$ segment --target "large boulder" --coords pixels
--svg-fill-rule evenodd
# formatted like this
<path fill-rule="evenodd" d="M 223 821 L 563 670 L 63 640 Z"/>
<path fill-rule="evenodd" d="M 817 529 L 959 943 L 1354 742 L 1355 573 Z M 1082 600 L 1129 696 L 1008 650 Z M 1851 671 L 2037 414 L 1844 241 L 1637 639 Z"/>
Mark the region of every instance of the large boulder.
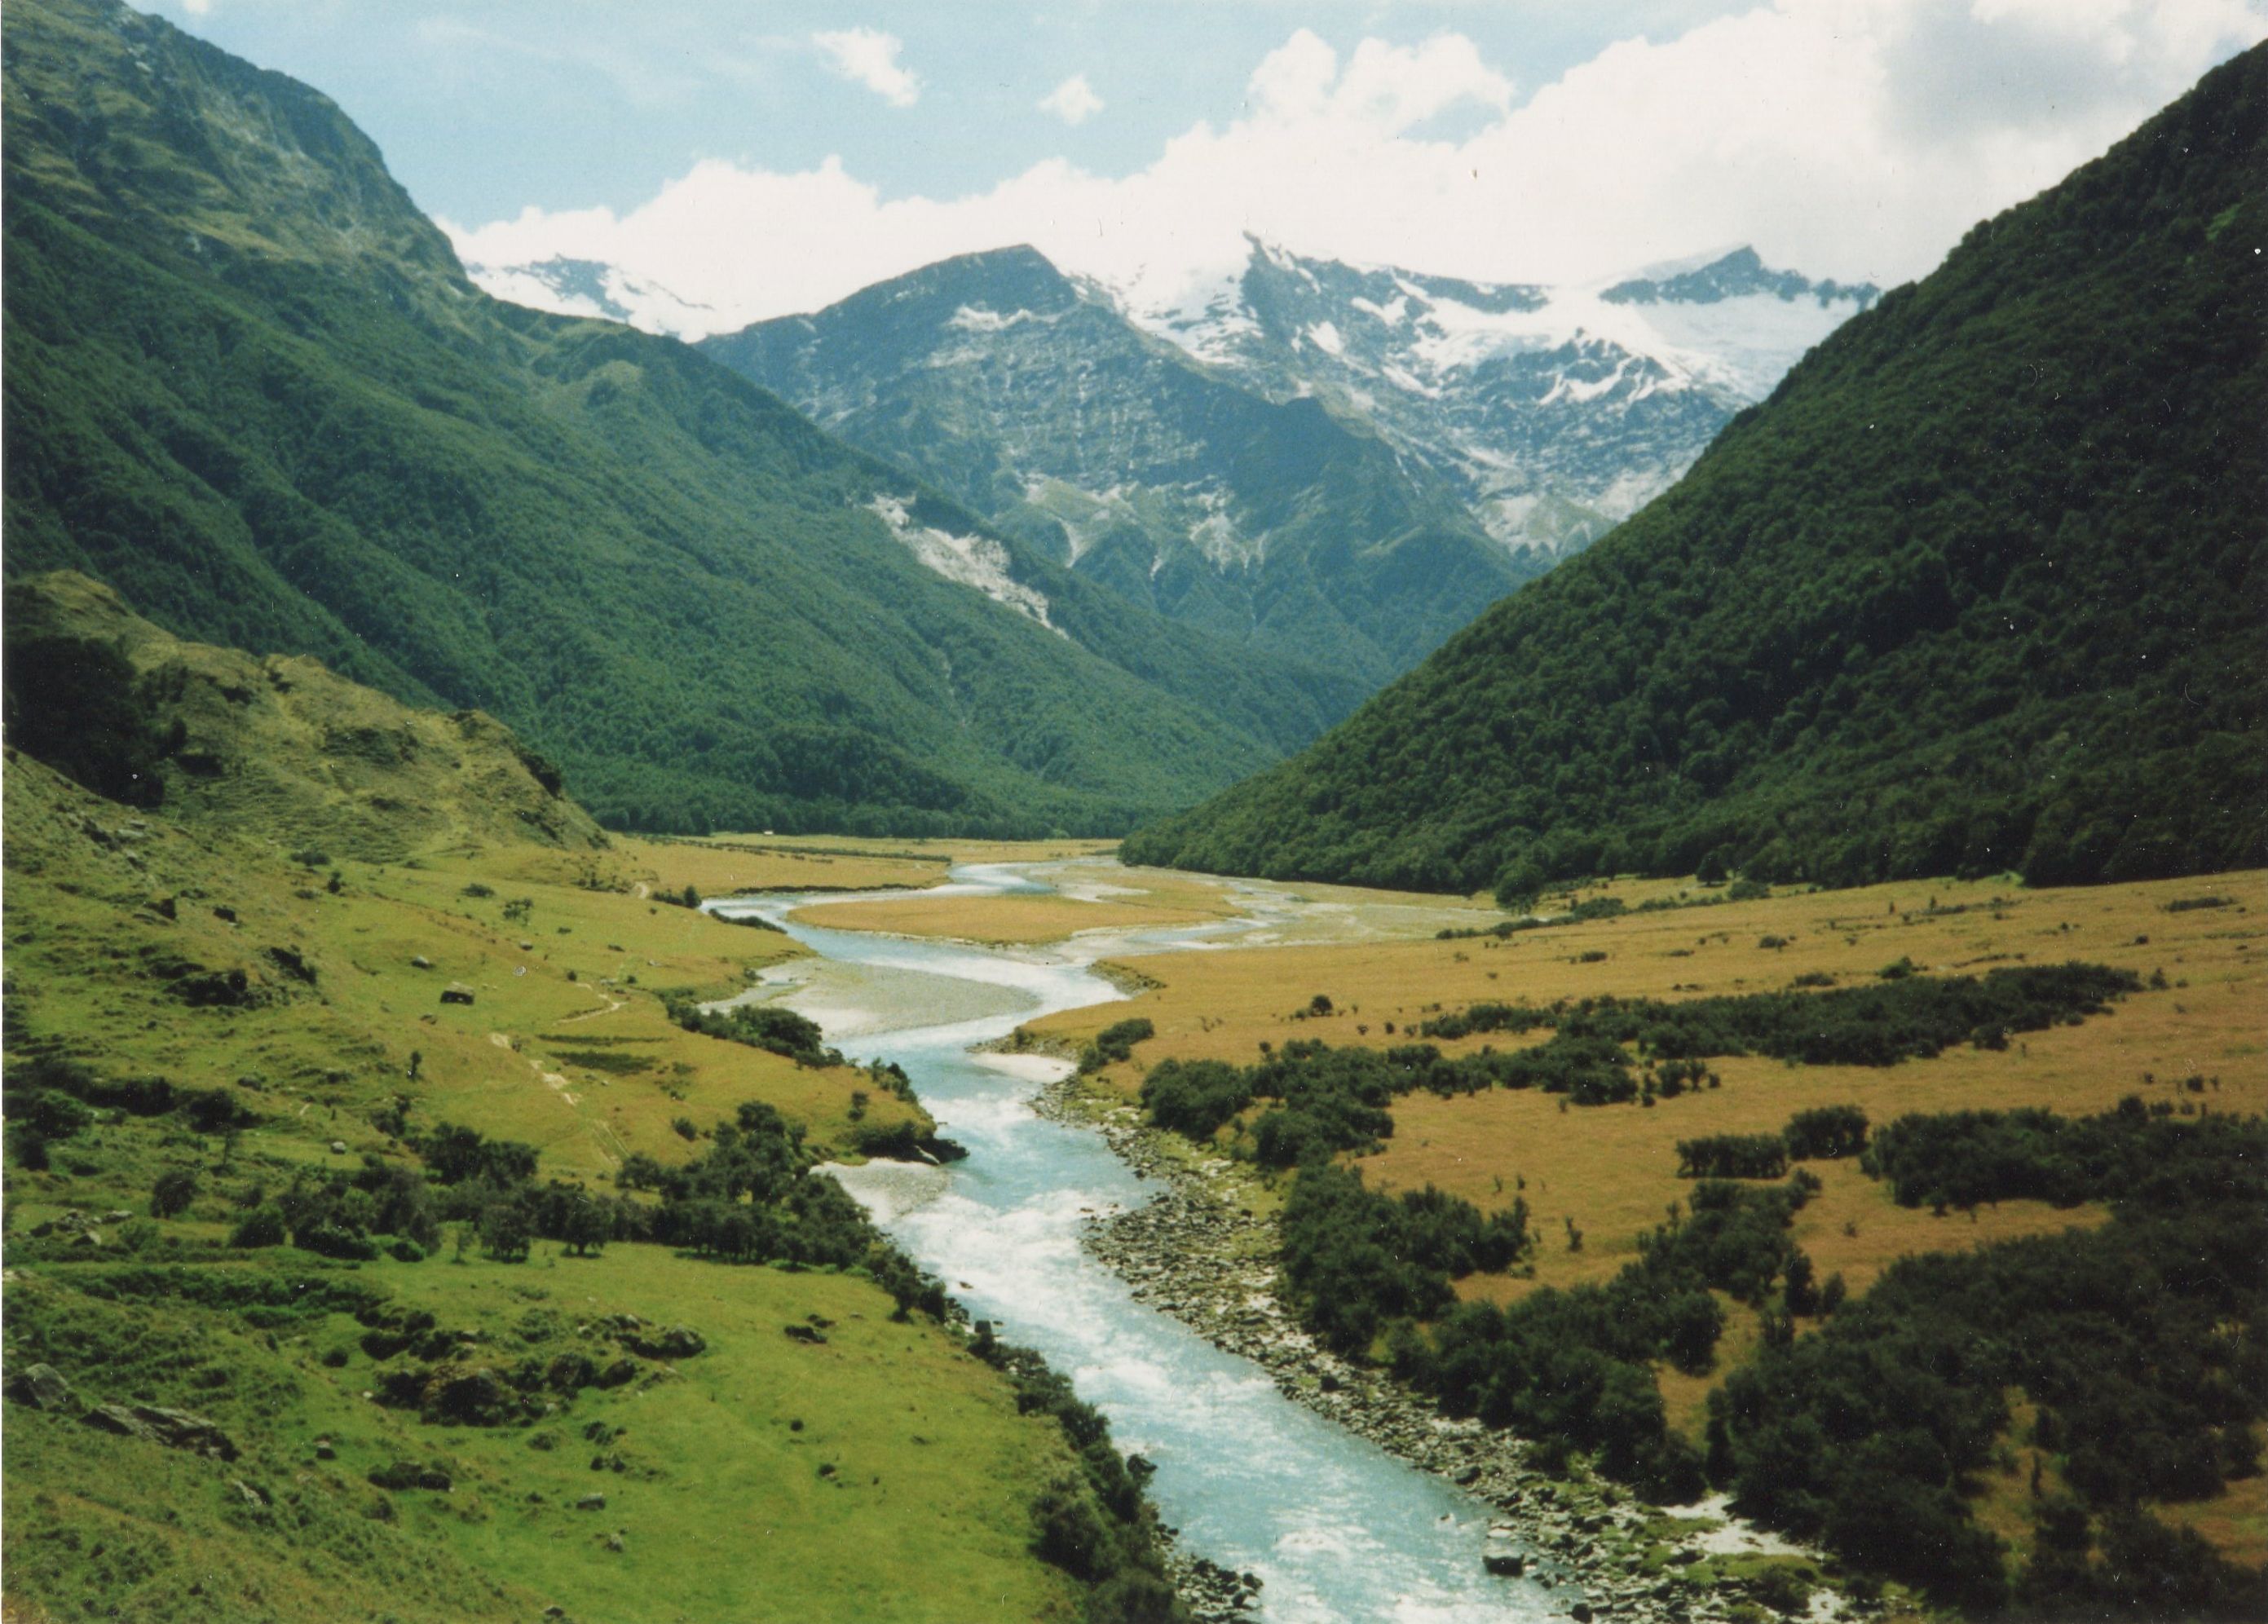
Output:
<path fill-rule="evenodd" d="M 77 1400 L 68 1381 L 53 1367 L 45 1363 L 34 1363 L 10 1377 L 7 1385 L 8 1397 L 30 1407 L 51 1411 L 69 1411 L 77 1408 Z"/>
<path fill-rule="evenodd" d="M 623 1334 L 620 1340 L 633 1351 L 650 1358 L 678 1359 L 694 1356 L 705 1351 L 705 1340 L 698 1333 L 684 1325 L 673 1325 L 649 1331 L 634 1331 Z"/>
<path fill-rule="evenodd" d="M 84 1418 L 89 1424 L 121 1436 L 135 1437 L 172 1448 L 188 1450 L 223 1461 L 234 1461 L 239 1452 L 233 1442 L 214 1421 L 186 1411 L 155 1406 L 105 1404 L 90 1410 Z"/>

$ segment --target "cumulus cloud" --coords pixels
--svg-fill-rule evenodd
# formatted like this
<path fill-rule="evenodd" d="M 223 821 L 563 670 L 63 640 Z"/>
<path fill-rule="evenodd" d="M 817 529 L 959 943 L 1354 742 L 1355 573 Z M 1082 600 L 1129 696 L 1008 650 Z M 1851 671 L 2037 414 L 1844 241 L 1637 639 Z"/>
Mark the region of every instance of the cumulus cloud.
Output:
<path fill-rule="evenodd" d="M 921 80 L 898 61 L 903 44 L 898 37 L 871 27 L 861 26 L 840 31 L 824 31 L 814 33 L 812 40 L 836 72 L 873 92 L 893 107 L 909 107 L 919 100 Z"/>
<path fill-rule="evenodd" d="M 1105 177 L 1052 159 L 966 197 L 886 196 L 833 159 L 799 173 L 703 161 L 634 211 L 539 211 L 455 235 L 468 261 L 507 264 L 562 253 L 605 260 L 718 312 L 717 328 L 820 306 L 873 282 L 954 254 L 1020 241 L 1156 304 L 1241 263 L 1247 232 L 1307 253 L 1493 280 L 1584 281 L 1716 246 L 1750 241 L 1771 261 L 1820 276 L 1897 282 L 1926 271 L 1972 223 L 2050 185 L 2182 92 L 2216 59 L 2268 33 L 2268 11 L 2247 0 L 1778 0 L 1662 41 L 1625 40 L 1525 97 L 1454 33 L 1406 46 L 1367 39 L 1345 55 L 1302 29 L 1256 65 L 1236 118 L 1190 126 L 1135 173 Z"/>
<path fill-rule="evenodd" d="M 1053 114 L 1068 125 L 1078 126 L 1105 107 L 1103 100 L 1092 87 L 1083 72 L 1065 79 L 1035 105 L 1042 110 Z"/>

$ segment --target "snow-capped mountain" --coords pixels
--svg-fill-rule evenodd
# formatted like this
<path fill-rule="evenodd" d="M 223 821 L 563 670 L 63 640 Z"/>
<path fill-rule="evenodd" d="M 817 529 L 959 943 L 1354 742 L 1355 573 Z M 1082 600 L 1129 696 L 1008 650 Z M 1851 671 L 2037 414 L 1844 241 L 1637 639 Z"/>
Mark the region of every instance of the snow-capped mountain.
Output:
<path fill-rule="evenodd" d="M 1442 473 L 1393 447 L 1370 427 L 1295 389 L 1275 399 L 1136 327 L 1101 288 L 1066 276 L 1034 249 L 1020 247 L 959 256 L 864 290 L 816 314 L 777 319 L 703 342 L 706 352 L 789 400 L 832 432 L 940 489 L 1010 535 L 1144 606 L 1353 683 L 1366 692 L 1415 662 L 1487 604 L 1538 571 L 1543 560 L 1491 540 Z"/>
<path fill-rule="evenodd" d="M 1028 247 L 961 255 L 874 285 L 811 315 L 780 318 L 701 341 L 707 352 L 792 402 L 835 432 L 953 495 L 996 526 L 1158 611 L 1373 685 L 1407 668 L 1497 596 L 1602 534 L 1678 479 L 1735 412 L 1764 397 L 1805 351 L 1879 296 L 1873 285 L 1815 282 L 1740 247 L 1586 286 L 1491 284 L 1306 257 L 1255 240 L 1237 272 L 1171 300 L 1067 274 Z M 596 261 L 555 259 L 528 265 L 471 268 L 488 292 L 556 310 L 626 320 L 652 330 L 705 331 L 716 315 Z"/>
<path fill-rule="evenodd" d="M 1478 284 L 1391 268 L 1364 268 L 1307 258 L 1255 240 L 1240 274 L 1169 303 L 1144 305 L 1136 292 L 1123 296 L 1134 321 L 1275 400 L 1314 395 L 1372 424 L 1391 445 L 1446 474 L 1492 536 L 1556 553 L 1581 546 L 1675 482 L 1735 411 L 1763 398 L 1804 351 L 1879 296 L 1872 284 L 1844 285 L 1769 268 L 1747 247 L 1586 287 Z"/>
<path fill-rule="evenodd" d="M 560 314 L 617 321 L 652 333 L 673 334 L 705 330 L 716 324 L 712 307 L 686 299 L 658 284 L 630 275 L 616 266 L 589 259 L 557 256 L 546 260 L 511 265 L 466 263 L 468 277 L 495 298 Z"/>

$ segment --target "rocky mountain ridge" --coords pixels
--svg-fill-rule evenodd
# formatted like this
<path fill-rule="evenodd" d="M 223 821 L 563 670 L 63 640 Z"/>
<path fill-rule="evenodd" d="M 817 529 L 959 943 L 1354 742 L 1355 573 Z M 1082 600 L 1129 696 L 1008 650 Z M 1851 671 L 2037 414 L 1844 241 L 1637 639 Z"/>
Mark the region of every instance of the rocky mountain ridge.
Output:
<path fill-rule="evenodd" d="M 1491 542 L 1439 474 L 1402 454 L 1366 425 L 1307 395 L 1271 400 L 1135 325 L 1098 284 L 1064 275 L 1033 248 L 1014 247 L 948 260 L 861 292 L 816 314 L 770 321 L 703 343 L 708 354 L 810 413 L 822 426 L 929 484 L 1053 562 L 1175 621 L 1369 688 L 1405 668 L 1480 609 L 1536 572 L 1535 560 Z"/>
<path fill-rule="evenodd" d="M 1477 283 L 1388 267 L 1366 268 L 1304 256 L 1255 238 L 1240 273 L 1166 306 L 1129 306 L 1135 321 L 1274 400 L 1313 395 L 1371 427 L 1404 455 L 1440 473 L 1495 540 L 1554 557 L 1579 550 L 1675 482 L 1736 410 L 1764 398 L 1808 348 L 1880 297 L 1873 284 L 1849 285 L 1769 268 L 1749 247 L 1581 287 Z"/>

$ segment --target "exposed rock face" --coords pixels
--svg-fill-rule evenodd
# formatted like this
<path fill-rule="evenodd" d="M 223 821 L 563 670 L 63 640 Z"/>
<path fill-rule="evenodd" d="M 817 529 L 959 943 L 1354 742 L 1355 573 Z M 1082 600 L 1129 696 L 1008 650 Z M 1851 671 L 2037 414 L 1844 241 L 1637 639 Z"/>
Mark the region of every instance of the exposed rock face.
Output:
<path fill-rule="evenodd" d="M 1314 395 L 1371 426 L 1395 448 L 1443 476 L 1496 540 L 1555 557 L 1581 548 L 1677 479 L 1735 411 L 1763 398 L 1804 351 L 1880 296 L 1872 284 L 1847 285 L 1766 268 L 1751 247 L 1603 286 L 1482 284 L 1389 267 L 1360 267 L 1302 256 L 1255 239 L 1241 274 L 1172 308 L 1136 311 L 1137 320 L 1272 399 Z"/>

